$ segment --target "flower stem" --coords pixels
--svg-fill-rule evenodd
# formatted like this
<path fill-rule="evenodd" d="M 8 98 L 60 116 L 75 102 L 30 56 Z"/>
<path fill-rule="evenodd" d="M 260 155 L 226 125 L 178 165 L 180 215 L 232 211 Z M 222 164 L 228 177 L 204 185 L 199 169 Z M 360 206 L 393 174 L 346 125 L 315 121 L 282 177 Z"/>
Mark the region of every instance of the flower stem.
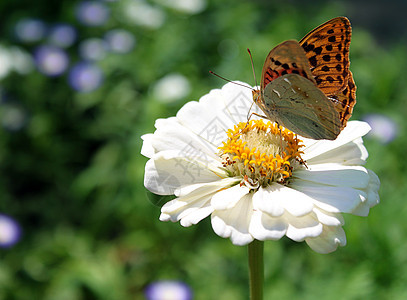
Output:
<path fill-rule="evenodd" d="M 248 245 L 248 254 L 249 270 L 250 292 L 250 300 L 263 300 L 263 287 L 264 271 L 263 256 L 264 242 L 255 240 Z"/>

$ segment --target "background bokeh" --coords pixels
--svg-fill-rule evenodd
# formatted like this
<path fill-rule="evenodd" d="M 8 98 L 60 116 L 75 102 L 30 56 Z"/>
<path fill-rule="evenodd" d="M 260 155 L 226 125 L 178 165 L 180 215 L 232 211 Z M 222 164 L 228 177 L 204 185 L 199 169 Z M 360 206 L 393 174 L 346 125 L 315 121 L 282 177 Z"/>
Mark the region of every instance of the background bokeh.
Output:
<path fill-rule="evenodd" d="M 364 140 L 370 155 L 367 166 L 378 174 L 381 180 L 381 204 L 371 210 L 369 217 L 346 216 L 347 246 L 329 255 L 313 253 L 306 244 L 287 240 L 265 242 L 265 299 L 407 299 L 407 206 L 404 198 L 407 193 L 406 153 L 407 47 L 406 1 L 299 1 L 184 0 L 50 1 L 2 0 L 0 6 L 0 246 L 0 299 L 143 299 L 146 286 L 161 280 L 178 280 L 188 285 L 197 299 L 248 299 L 246 249 L 214 235 L 208 219 L 190 228 L 158 221 L 160 206 L 170 198 L 156 196 L 146 191 L 143 185 L 145 158 L 140 155 L 141 135 L 153 131 L 154 119 L 170 117 L 187 101 L 197 100 L 211 89 L 220 87 L 225 83 L 207 72 L 212 70 L 228 78 L 255 84 L 246 48 L 251 48 L 258 77 L 265 57 L 272 47 L 286 39 L 300 39 L 310 30 L 331 18 L 342 15 L 349 17 L 352 23 L 351 66 L 357 86 L 357 102 L 352 119 L 364 119 L 372 125 L 374 131 Z"/>

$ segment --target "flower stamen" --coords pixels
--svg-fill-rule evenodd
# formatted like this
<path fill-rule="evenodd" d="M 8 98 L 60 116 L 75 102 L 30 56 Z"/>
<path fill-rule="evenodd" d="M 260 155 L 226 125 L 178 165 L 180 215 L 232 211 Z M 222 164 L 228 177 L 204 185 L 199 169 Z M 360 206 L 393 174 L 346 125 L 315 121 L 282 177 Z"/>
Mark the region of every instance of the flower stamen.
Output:
<path fill-rule="evenodd" d="M 227 132 L 228 138 L 219 149 L 220 151 L 219 155 L 223 158 L 223 167 L 229 171 L 232 176 L 242 176 L 243 179 L 241 184 L 248 186 L 254 189 L 259 187 L 260 185 L 265 186 L 273 182 L 286 183 L 291 176 L 293 169 L 304 165 L 301 155 L 303 153 L 300 149 L 303 147 L 302 143 L 293 132 L 278 126 L 278 125 L 269 121 L 265 124 L 263 120 L 252 120 L 246 123 L 241 122 Z"/>

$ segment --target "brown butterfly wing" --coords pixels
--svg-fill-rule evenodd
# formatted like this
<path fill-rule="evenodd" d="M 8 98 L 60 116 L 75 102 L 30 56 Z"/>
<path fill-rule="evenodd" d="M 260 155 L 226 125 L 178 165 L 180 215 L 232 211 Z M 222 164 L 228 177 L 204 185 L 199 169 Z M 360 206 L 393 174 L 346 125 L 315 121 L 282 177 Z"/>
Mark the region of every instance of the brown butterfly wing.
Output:
<path fill-rule="evenodd" d="M 300 75 L 310 80 L 315 84 L 314 76 L 311 72 L 307 58 L 303 49 L 297 41 L 289 40 L 278 45 L 270 51 L 266 58 L 262 71 L 261 86 L 261 92 L 272 81 L 281 76 L 292 73 Z"/>
<path fill-rule="evenodd" d="M 336 17 L 319 26 L 310 32 L 299 42 L 305 51 L 311 68 L 311 71 L 315 78 L 318 87 L 327 95 L 332 95 L 344 89 L 348 82 L 349 72 L 349 49 L 351 38 L 351 28 L 349 20 L 344 17 Z"/>
<path fill-rule="evenodd" d="M 341 91 L 334 95 L 327 96 L 333 103 L 336 109 L 339 113 L 339 117 L 342 125 L 341 128 L 342 130 L 346 126 L 347 122 L 352 114 L 353 108 L 356 102 L 356 86 L 354 82 L 353 77 L 351 71 L 349 74 L 348 83 L 344 90 Z"/>
<path fill-rule="evenodd" d="M 349 68 L 350 63 L 349 58 L 349 49 L 351 38 L 351 26 L 349 20 L 344 17 L 337 17 L 326 22 L 313 30 L 309 33 L 299 42 L 305 51 L 313 75 L 318 86 L 327 96 L 333 103 L 340 115 L 340 119 L 342 124 L 341 129 L 345 127 L 348 119 L 350 118 L 356 101 L 355 92 L 356 94 L 356 86 Z"/>
<path fill-rule="evenodd" d="M 264 91 L 264 101 L 258 104 L 269 119 L 302 136 L 314 139 L 323 139 L 334 140 L 340 132 L 341 128 L 341 124 L 338 113 L 334 105 L 319 88 L 317 88 L 313 82 L 297 74 L 287 74 L 277 78 L 268 84 Z"/>

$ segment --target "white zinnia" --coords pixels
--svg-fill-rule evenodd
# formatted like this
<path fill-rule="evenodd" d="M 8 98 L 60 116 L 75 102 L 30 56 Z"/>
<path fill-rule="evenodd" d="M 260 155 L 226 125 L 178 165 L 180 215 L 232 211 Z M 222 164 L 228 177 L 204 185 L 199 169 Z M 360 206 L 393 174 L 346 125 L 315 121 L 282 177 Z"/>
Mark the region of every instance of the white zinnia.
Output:
<path fill-rule="evenodd" d="M 235 139 L 244 130 L 249 132 L 242 139 L 264 159 L 264 153 L 280 153 L 280 144 L 285 149 L 286 141 L 279 135 L 257 129 L 251 131 L 251 124 L 246 126 L 247 113 L 252 102 L 251 90 L 228 82 L 222 89 L 213 90 L 196 102 L 189 102 L 181 108 L 175 117 L 157 120 L 155 133 L 142 136 L 143 142 L 142 154 L 149 158 L 145 170 L 145 187 L 154 193 L 161 195 L 174 195 L 178 197 L 162 206 L 160 221 L 180 221 L 182 226 L 192 226 L 211 214 L 212 228 L 221 237 L 230 238 L 234 245 L 245 245 L 255 240 L 277 240 L 285 235 L 296 242 L 305 241 L 315 252 L 326 253 L 336 250 L 337 246 L 346 244 L 346 237 L 342 228 L 344 221 L 341 213 L 349 213 L 367 217 L 370 208 L 379 202 L 378 190 L 380 183 L 376 175 L 362 166 L 366 161 L 368 154 L 361 138 L 371 129 L 367 123 L 351 120 L 335 141 L 306 139 L 301 137 L 304 147 L 300 149 L 303 153 L 299 159 L 292 155 L 286 168 L 281 163 L 280 171 L 272 170 L 266 173 L 258 167 L 254 152 L 245 163 L 232 154 L 223 152 L 222 147 L 229 138 Z M 228 135 L 227 131 L 240 123 L 240 129 Z M 252 106 L 255 112 L 259 108 Z"/>

